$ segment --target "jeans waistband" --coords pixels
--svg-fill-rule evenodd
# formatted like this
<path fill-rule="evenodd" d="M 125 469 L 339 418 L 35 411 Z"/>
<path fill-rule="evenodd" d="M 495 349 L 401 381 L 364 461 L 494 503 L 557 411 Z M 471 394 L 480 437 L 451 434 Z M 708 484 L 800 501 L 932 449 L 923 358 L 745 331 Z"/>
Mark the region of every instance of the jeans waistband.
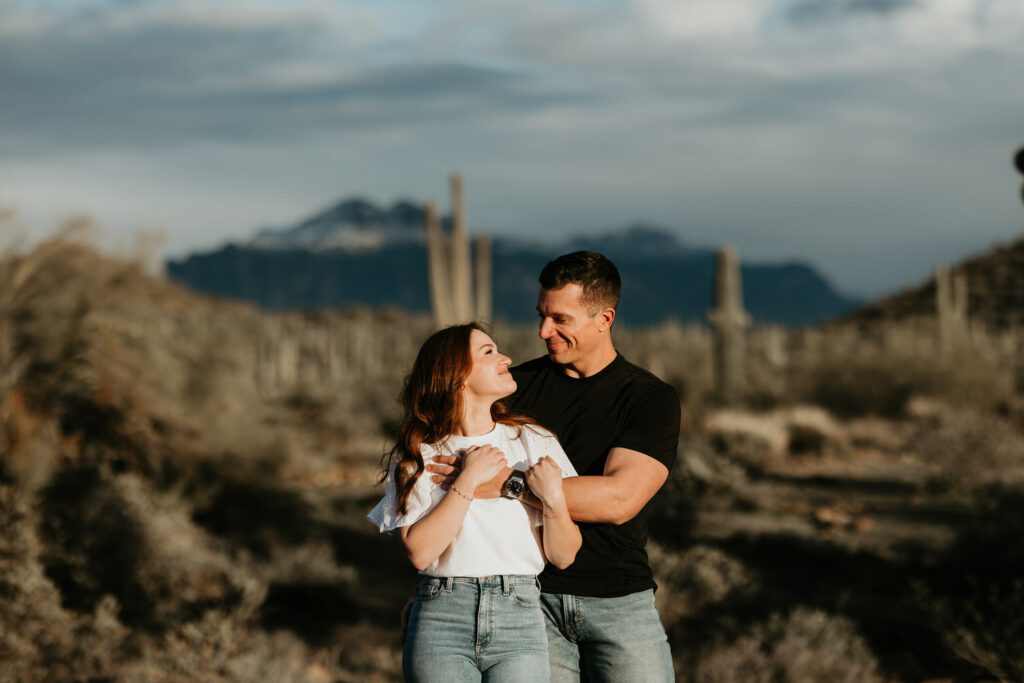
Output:
<path fill-rule="evenodd" d="M 424 585 L 438 585 L 450 592 L 454 584 L 461 583 L 483 587 L 499 587 L 506 593 L 509 587 L 517 585 L 523 585 L 540 586 L 536 575 L 491 575 L 480 577 L 435 577 L 425 576 L 420 583 Z"/>

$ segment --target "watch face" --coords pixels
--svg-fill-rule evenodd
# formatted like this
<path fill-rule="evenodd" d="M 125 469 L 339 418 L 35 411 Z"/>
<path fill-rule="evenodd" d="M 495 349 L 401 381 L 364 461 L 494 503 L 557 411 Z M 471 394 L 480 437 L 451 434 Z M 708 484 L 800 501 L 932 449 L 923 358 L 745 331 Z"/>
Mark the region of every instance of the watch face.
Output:
<path fill-rule="evenodd" d="M 504 489 L 504 496 L 512 498 L 518 498 L 524 492 L 524 484 L 522 478 L 514 476 L 512 476 L 505 482 Z"/>

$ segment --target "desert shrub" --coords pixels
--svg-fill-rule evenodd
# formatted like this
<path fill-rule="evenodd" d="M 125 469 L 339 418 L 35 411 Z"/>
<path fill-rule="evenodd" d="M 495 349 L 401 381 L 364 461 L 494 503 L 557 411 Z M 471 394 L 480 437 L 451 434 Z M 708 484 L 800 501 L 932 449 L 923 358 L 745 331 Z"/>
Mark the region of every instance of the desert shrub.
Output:
<path fill-rule="evenodd" d="M 681 619 L 696 616 L 707 606 L 719 603 L 731 597 L 752 595 L 757 586 L 757 579 L 742 562 L 716 548 L 699 545 L 682 552 L 673 551 L 655 543 L 648 543 L 648 554 L 659 588 L 656 598 L 663 622 L 668 630 Z"/>
<path fill-rule="evenodd" d="M 1024 438 L 1006 419 L 990 413 L 983 413 L 969 409 L 954 409 L 946 407 L 917 426 L 918 436 L 909 443 L 918 456 L 933 468 L 932 476 L 936 483 L 960 493 L 970 493 L 988 485 L 999 483 L 1007 484 L 1024 483 Z"/>
<path fill-rule="evenodd" d="M 804 379 L 804 390 L 806 399 L 842 416 L 877 415 L 887 417 L 901 417 L 907 402 L 914 395 L 931 393 L 937 386 L 936 378 L 918 362 L 911 361 L 907 363 L 877 357 L 873 358 L 852 358 L 824 360 L 809 368 Z"/>
<path fill-rule="evenodd" d="M 136 265 L 106 258 L 77 242 L 57 239 L 24 253 L 0 254 L 0 680 L 249 681 L 397 680 L 396 630 L 376 627 L 377 612 L 398 612 L 352 588 L 359 574 L 345 556 L 339 556 L 334 489 L 311 485 L 309 473 L 340 471 L 338 457 L 364 458 L 371 467 L 382 416 L 393 407 L 400 379 L 383 375 L 376 381 L 344 376 L 336 387 L 311 380 L 315 391 L 263 382 L 253 339 L 277 333 L 285 316 L 265 316 L 246 306 L 201 299 L 142 275 Z M 405 333 L 410 326 L 402 317 L 384 323 Z M 346 323 L 337 312 L 329 312 L 335 330 Z"/>
<path fill-rule="evenodd" d="M 62 469 L 41 493 L 39 529 L 43 547 L 39 556 L 48 576 L 61 591 L 63 605 L 80 613 L 92 611 L 106 595 L 115 597 L 120 606 L 119 620 L 130 627 L 159 632 L 176 623 L 199 619 L 206 610 L 228 608 L 240 602 L 247 587 L 246 577 L 231 568 L 221 556 L 209 549 L 201 533 L 189 520 L 186 509 L 171 496 L 156 494 L 145 481 L 132 475 L 113 476 L 92 465 Z"/>
<path fill-rule="evenodd" d="M 338 680 L 337 649 L 314 651 L 286 632 L 270 634 L 253 625 L 247 609 L 227 613 L 215 610 L 206 613 L 201 620 L 176 625 L 156 641 L 147 639 L 142 642 L 142 655 L 124 663 L 118 671 L 118 680 L 146 682 L 207 681 L 211 683 L 242 683 L 247 681 L 322 682 Z"/>
<path fill-rule="evenodd" d="M 935 563 L 926 582 L 918 585 L 917 592 L 925 608 L 933 615 L 946 643 L 961 658 L 981 667 L 1000 680 L 1013 681 L 1024 680 L 1024 612 L 1019 608 L 1024 602 L 1024 544 L 1024 491 L 1017 489 L 993 489 L 978 515 L 962 531 L 948 549 Z"/>
<path fill-rule="evenodd" d="M 108 676 L 116 669 L 116 663 L 121 656 L 127 631 L 117 620 L 118 604 L 110 595 L 100 599 L 88 614 L 79 614 L 63 609 L 59 591 L 46 576 L 38 558 L 40 544 L 35 532 L 35 521 L 29 496 L 13 486 L 0 486 L 0 680 L 16 681 L 69 680 Z"/>
<path fill-rule="evenodd" d="M 747 683 L 775 683 L 775 671 L 770 654 L 764 651 L 763 643 L 755 637 L 743 636 L 727 645 L 716 648 L 701 659 L 696 673 L 692 679 L 697 683 L 734 683 L 741 680 Z"/>
<path fill-rule="evenodd" d="M 121 599 L 127 623 L 140 623 L 147 620 L 153 610 L 152 600 L 139 585 L 138 576 L 146 549 L 140 522 L 130 515 L 120 497 L 112 490 L 111 479 L 94 466 L 70 467 L 57 473 L 54 479 L 42 492 L 40 532 L 46 546 L 41 556 L 47 574 L 61 590 L 65 606 L 80 612 L 90 612 L 104 595 L 111 594 Z"/>
<path fill-rule="evenodd" d="M 1012 378 L 1003 369 L 1001 360 L 985 345 L 985 338 L 979 338 L 978 349 L 967 347 L 943 354 L 937 352 L 930 337 L 924 332 L 898 328 L 880 331 L 882 339 L 848 330 L 832 330 L 824 346 L 812 361 L 794 368 L 793 389 L 796 399 L 816 403 L 841 416 L 875 415 L 885 417 L 903 417 L 908 400 L 917 395 L 937 397 L 956 405 L 976 407 L 983 410 L 993 410 L 1013 393 Z"/>
<path fill-rule="evenodd" d="M 855 627 L 847 618 L 801 607 L 784 616 L 778 614 L 731 642 L 713 647 L 700 658 L 693 678 L 698 683 L 723 683 L 737 681 L 796 683 L 865 683 L 879 680 L 875 658 Z"/>
<path fill-rule="evenodd" d="M 199 459 L 188 474 L 184 490 L 192 505 L 192 518 L 196 524 L 224 541 L 234 550 L 243 550 L 260 559 L 268 559 L 278 547 L 303 544 L 317 531 L 318 525 L 313 516 L 313 509 L 300 492 L 285 483 L 282 470 L 287 460 L 283 454 L 266 453 L 241 456 L 227 454 Z"/>
<path fill-rule="evenodd" d="M 711 439 L 691 437 L 682 437 L 677 460 L 669 476 L 679 487 L 684 495 L 695 496 L 710 490 L 728 490 L 745 484 L 747 480 L 746 468 L 739 464 L 729 457 L 723 457 L 721 450 L 727 446 L 719 441 L 713 444 Z"/>
<path fill-rule="evenodd" d="M 784 454 L 788 447 L 789 437 L 785 424 L 771 415 L 765 415 L 733 410 L 722 410 L 709 415 L 703 424 L 709 443 L 722 459 L 727 459 L 745 468 L 761 468 Z"/>

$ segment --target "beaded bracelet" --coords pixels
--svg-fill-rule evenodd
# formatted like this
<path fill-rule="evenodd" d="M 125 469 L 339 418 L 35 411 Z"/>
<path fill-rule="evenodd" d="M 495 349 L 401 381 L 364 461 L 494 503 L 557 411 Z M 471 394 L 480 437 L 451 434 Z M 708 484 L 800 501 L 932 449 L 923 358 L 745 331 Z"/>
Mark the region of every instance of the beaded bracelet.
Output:
<path fill-rule="evenodd" d="M 473 499 L 462 492 L 453 484 L 449 489 L 453 491 L 461 497 L 468 501 L 472 502 Z"/>

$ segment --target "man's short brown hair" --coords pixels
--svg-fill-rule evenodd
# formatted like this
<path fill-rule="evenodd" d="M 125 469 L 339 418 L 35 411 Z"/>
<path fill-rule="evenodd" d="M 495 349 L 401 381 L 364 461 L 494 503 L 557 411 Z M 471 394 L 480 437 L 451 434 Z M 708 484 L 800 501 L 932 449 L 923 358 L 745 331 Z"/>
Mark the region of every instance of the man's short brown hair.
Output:
<path fill-rule="evenodd" d="M 582 302 L 592 316 L 604 308 L 617 308 L 621 293 L 621 278 L 615 265 L 601 253 L 590 251 L 578 251 L 560 256 L 546 264 L 539 277 L 539 282 L 545 290 L 557 289 L 570 284 L 579 284 L 582 289 Z"/>

